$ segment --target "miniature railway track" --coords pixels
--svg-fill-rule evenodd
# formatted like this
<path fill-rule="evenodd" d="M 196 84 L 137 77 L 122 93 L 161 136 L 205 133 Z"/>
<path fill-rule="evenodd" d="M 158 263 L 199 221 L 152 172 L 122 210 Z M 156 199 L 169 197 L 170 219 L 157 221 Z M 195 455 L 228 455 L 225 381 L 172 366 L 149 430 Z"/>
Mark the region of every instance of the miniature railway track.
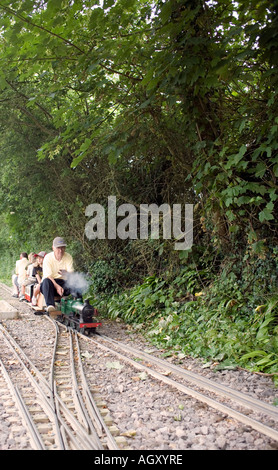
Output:
<path fill-rule="evenodd" d="M 87 339 L 108 352 L 112 351 L 121 359 L 127 362 L 136 368 L 145 371 L 146 373 L 188 395 L 229 416 L 278 442 L 278 431 L 275 429 L 266 425 L 259 421 L 248 416 L 243 412 L 236 409 L 239 406 L 249 413 L 250 411 L 257 411 L 263 415 L 273 420 L 278 422 L 278 409 L 274 406 L 269 404 L 226 386 L 218 383 L 180 367 L 169 363 L 162 359 L 158 358 L 103 335 L 98 335 L 101 341 L 90 338 Z M 232 405 L 228 405 L 215 398 L 213 398 L 204 393 L 203 390 L 212 392 L 217 398 L 222 397 L 231 401 Z M 137 362 L 139 358 L 147 362 L 147 365 Z M 175 379 L 169 378 L 170 374 L 177 377 Z M 197 389 L 192 387 L 194 383 L 202 392 Z M 103 343 L 110 345 L 106 347 Z M 190 386 L 187 385 L 190 381 Z M 137 360 L 132 359 L 131 356 Z"/>
<path fill-rule="evenodd" d="M 7 394 L 11 396 L 17 406 L 17 411 L 26 427 L 26 429 L 30 436 L 32 448 L 42 450 L 47 448 L 52 449 L 56 442 L 57 435 L 55 431 L 55 412 L 49 392 L 45 386 L 36 379 L 34 369 L 18 346 L 0 324 L 1 374 L 6 384 Z M 14 421 L 17 419 L 15 415 Z"/>
<path fill-rule="evenodd" d="M 50 450 L 54 449 L 63 450 L 87 450 L 118 449 L 117 444 L 105 423 L 97 407 L 85 378 L 80 357 L 78 339 L 76 333 L 56 323 L 51 320 L 53 324 L 55 333 L 55 342 L 48 381 L 45 376 L 26 355 L 7 330 L 0 323 L 0 378 L 1 396 L 13 411 L 10 418 L 17 425 L 24 426 L 32 449 L 40 450 Z"/>
<path fill-rule="evenodd" d="M 98 348 L 106 354 L 114 355 L 134 368 L 145 372 L 159 381 L 164 383 L 224 414 L 248 426 L 273 440 L 278 441 L 278 409 L 274 406 L 224 385 L 159 358 L 103 335 L 97 335 L 93 338 L 82 335 L 45 315 L 45 318 L 53 324 L 55 335 L 55 343 L 51 365 L 48 372 L 43 375 L 19 350 L 18 345 L 14 344 L 15 352 L 22 356 L 29 373 L 25 372 L 31 384 L 35 375 L 36 385 L 31 385 L 38 396 L 34 402 L 39 402 L 43 409 L 28 409 L 28 389 L 26 400 L 20 384 L 9 385 L 9 394 L 16 403 L 22 420 L 29 434 L 34 448 L 89 449 L 118 449 L 117 444 L 103 420 L 90 392 L 81 363 L 80 354 L 79 338 L 92 344 L 94 349 Z M 0 370 L 3 377 L 0 381 L 0 390 L 3 383 L 13 382 L 18 372 L 11 373 L 11 359 L 5 364 L 0 361 Z M 45 428 L 48 429 L 46 437 L 42 432 L 38 432 L 36 424 L 40 418 L 36 414 L 40 416 Z M 0 341 L 9 341 L 9 335 L 0 324 Z M 19 360 L 15 355 L 14 363 Z M 252 412 L 257 413 L 253 419 Z M 0 358 L 2 349 L 0 342 Z"/>
<path fill-rule="evenodd" d="M 56 332 L 55 351 L 53 358 L 51 370 L 51 381 L 54 385 L 54 392 L 58 398 L 57 405 L 58 414 L 71 421 L 78 430 L 82 446 L 87 442 L 88 448 L 99 450 L 106 448 L 117 450 L 118 447 L 111 433 L 103 420 L 86 380 L 82 365 L 78 340 L 77 333 L 61 324 L 50 319 L 55 327 Z M 71 413 L 71 409 L 75 410 L 76 417 Z M 55 372 L 55 365 L 59 365 Z"/>

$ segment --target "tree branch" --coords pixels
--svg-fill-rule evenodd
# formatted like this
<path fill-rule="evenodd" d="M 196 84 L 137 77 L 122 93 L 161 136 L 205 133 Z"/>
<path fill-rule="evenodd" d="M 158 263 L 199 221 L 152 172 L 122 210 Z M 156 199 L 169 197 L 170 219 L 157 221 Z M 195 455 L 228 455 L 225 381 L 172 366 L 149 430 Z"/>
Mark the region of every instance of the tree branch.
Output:
<path fill-rule="evenodd" d="M 6 79 L 6 81 L 13 90 L 20 96 L 21 96 L 28 101 L 29 101 L 29 98 L 24 94 L 16 89 L 16 87 L 10 82 Z M 37 102 L 35 100 L 35 103 L 44 114 L 51 119 L 52 119 L 52 115 L 42 106 Z"/>
<path fill-rule="evenodd" d="M 85 53 L 83 50 L 76 45 L 75 44 L 50 30 L 40 25 L 38 25 L 32 22 L 32 21 L 18 13 L 14 10 L 1 4 L 0 3 L 0 8 L 1 8 L 7 12 L 18 18 L 22 21 L 30 25 L 48 33 L 49 34 L 56 37 L 61 40 L 65 43 L 72 47 L 76 49 L 83 54 Z"/>

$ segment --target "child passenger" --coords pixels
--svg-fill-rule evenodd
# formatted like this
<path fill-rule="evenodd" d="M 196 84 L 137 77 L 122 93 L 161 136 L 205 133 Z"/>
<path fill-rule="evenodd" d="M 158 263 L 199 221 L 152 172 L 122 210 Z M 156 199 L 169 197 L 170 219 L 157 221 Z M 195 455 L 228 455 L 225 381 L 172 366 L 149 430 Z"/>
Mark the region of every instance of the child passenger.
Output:
<path fill-rule="evenodd" d="M 40 285 L 42 281 L 43 271 L 43 260 L 46 254 L 45 250 L 38 253 L 37 258 L 37 265 L 33 269 L 32 275 L 35 277 L 36 283 L 34 287 L 32 301 L 32 306 L 36 306 L 37 304 L 37 298 L 40 292 Z"/>

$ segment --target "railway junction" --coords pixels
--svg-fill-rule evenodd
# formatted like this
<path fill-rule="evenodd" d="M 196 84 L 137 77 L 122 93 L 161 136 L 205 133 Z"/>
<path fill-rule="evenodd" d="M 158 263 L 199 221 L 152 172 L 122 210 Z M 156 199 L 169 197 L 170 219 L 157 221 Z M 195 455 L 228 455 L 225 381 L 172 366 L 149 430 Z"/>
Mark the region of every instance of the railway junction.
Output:
<path fill-rule="evenodd" d="M 56 450 L 129 451 L 161 451 L 172 452 L 190 450 L 277 450 L 278 444 L 278 392 L 269 377 L 240 370 L 229 370 L 215 371 L 213 366 L 204 368 L 201 362 L 174 354 L 164 358 L 164 351 L 153 347 L 136 331 L 119 322 L 104 321 L 98 335 L 86 337 L 67 328 L 46 315 L 36 316 L 29 305 L 12 298 L 9 288 L 0 284 L 0 297 L 16 315 L 0 320 L 0 450 Z"/>

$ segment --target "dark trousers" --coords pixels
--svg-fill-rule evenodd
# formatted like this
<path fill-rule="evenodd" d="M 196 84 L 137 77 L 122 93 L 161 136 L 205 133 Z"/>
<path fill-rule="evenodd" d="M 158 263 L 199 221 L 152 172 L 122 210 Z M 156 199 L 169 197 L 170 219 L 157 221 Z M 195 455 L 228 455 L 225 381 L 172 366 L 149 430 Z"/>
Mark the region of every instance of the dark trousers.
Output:
<path fill-rule="evenodd" d="M 44 296 L 45 300 L 47 306 L 51 305 L 54 306 L 55 304 L 54 300 L 54 296 L 57 296 L 58 294 L 51 280 L 47 278 L 45 278 L 42 282 L 40 286 L 40 290 Z M 65 286 L 66 281 L 62 279 L 55 279 L 55 282 L 65 289 L 63 294 L 68 295 L 69 295 L 69 290 L 64 288 L 66 287 Z"/>

